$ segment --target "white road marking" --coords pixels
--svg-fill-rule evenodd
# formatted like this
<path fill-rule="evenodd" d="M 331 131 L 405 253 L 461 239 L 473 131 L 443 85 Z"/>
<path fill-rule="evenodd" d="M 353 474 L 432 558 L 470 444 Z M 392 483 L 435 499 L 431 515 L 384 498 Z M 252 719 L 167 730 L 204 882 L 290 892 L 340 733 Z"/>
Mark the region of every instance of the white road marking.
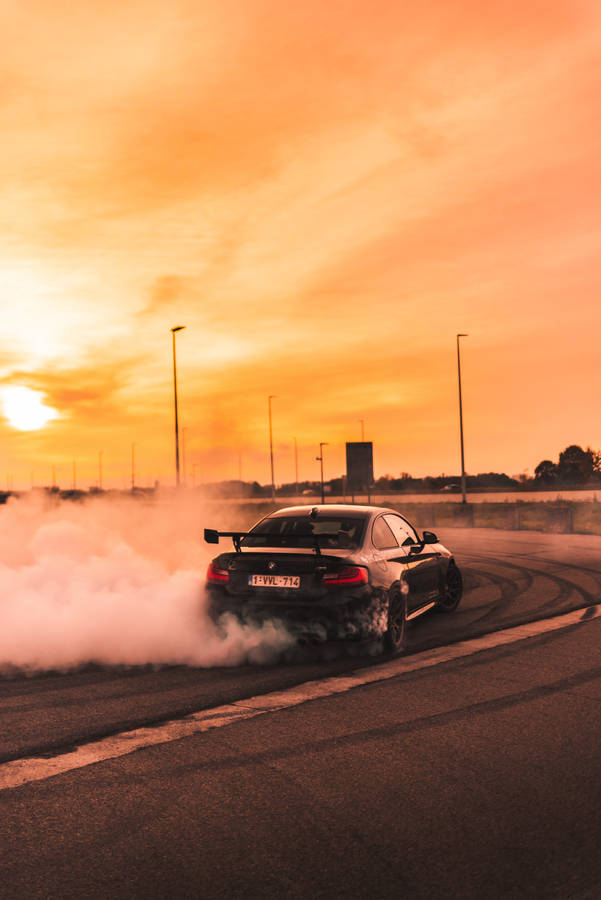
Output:
<path fill-rule="evenodd" d="M 357 670 L 347 675 L 329 677 L 203 711 L 152 727 L 143 727 L 85 744 L 72 751 L 49 758 L 25 758 L 0 764 L 0 790 L 12 789 L 34 781 L 42 780 L 103 761 L 120 757 L 147 747 L 167 743 L 267 713 L 293 707 L 308 701 L 340 694 L 356 687 L 389 679 L 411 672 L 468 656 L 489 649 L 523 640 L 547 632 L 590 621 L 601 616 L 601 606 L 593 606 L 551 618 L 491 633 L 484 636 Z"/>

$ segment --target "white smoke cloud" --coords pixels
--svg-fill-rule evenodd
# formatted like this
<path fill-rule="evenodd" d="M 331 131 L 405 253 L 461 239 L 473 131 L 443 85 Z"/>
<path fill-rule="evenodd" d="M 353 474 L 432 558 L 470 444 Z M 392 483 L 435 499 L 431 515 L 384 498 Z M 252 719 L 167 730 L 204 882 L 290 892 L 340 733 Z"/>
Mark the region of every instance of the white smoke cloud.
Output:
<path fill-rule="evenodd" d="M 160 498 L 153 500 L 90 498 L 84 502 L 54 501 L 43 496 L 11 500 L 0 508 L 0 672 L 63 670 L 89 663 L 114 664 L 186 664 L 196 666 L 235 665 L 245 661 L 266 662 L 291 643 L 288 633 L 277 623 L 267 623 L 261 627 L 242 626 L 229 618 L 224 632 L 219 634 L 205 613 L 204 576 L 212 551 L 202 543 L 202 528 L 224 518 L 218 510 L 207 517 L 196 500 Z"/>

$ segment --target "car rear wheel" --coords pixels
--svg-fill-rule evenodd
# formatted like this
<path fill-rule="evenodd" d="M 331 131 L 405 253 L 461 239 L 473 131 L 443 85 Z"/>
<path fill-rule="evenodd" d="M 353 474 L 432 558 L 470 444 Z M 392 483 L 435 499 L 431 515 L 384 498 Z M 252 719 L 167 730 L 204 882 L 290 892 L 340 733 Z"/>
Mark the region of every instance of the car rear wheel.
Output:
<path fill-rule="evenodd" d="M 384 637 L 384 649 L 390 652 L 397 653 L 402 652 L 404 646 L 407 617 L 407 605 L 406 596 L 397 586 L 389 592 L 387 615 L 387 628 Z"/>
<path fill-rule="evenodd" d="M 449 613 L 454 611 L 458 606 L 462 596 L 463 584 L 461 573 L 458 567 L 454 563 L 450 563 L 447 571 L 443 593 L 437 604 L 437 608 L 442 612 Z"/>

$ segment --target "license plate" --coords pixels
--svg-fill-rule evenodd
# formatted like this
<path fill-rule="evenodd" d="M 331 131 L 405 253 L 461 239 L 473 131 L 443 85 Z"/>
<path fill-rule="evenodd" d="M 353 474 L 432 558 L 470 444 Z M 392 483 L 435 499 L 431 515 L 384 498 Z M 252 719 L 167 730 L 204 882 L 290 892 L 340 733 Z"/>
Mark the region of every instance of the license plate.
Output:
<path fill-rule="evenodd" d="M 259 587 L 294 588 L 300 588 L 300 576 L 282 575 L 256 574 L 249 575 L 249 585 Z"/>

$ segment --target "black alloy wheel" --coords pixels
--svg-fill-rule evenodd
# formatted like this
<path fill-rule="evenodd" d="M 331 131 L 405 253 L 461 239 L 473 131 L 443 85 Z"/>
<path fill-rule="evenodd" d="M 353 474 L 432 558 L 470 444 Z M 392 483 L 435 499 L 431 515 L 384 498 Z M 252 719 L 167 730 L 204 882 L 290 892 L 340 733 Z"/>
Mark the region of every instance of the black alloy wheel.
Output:
<path fill-rule="evenodd" d="M 407 618 L 407 604 L 406 595 L 401 591 L 399 587 L 393 587 L 389 593 L 387 616 L 387 629 L 384 636 L 384 649 L 397 654 L 403 651 L 405 637 Z"/>
<path fill-rule="evenodd" d="M 459 569 L 454 563 L 450 563 L 447 570 L 443 594 L 437 604 L 437 609 L 442 612 L 449 613 L 454 611 L 458 606 L 462 596 L 463 588 L 463 582 L 461 573 Z"/>

